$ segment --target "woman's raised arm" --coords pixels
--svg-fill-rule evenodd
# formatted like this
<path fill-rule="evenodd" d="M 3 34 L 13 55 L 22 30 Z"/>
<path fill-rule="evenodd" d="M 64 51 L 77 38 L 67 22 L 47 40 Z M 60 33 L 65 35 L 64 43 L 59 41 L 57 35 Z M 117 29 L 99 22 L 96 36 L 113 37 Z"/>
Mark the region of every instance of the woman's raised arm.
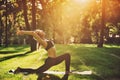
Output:
<path fill-rule="evenodd" d="M 40 36 L 34 31 L 30 31 L 18 30 L 17 33 L 17 35 L 25 35 L 23 34 L 28 35 L 29 35 L 33 36 L 36 40 L 37 41 L 41 44 L 44 46 L 42 47 L 46 47 L 47 45 L 46 41 L 40 38 Z"/>
<path fill-rule="evenodd" d="M 34 31 L 30 31 L 18 30 L 17 33 L 17 35 L 25 35 L 23 34 L 28 35 L 34 36 L 33 35 Z"/>

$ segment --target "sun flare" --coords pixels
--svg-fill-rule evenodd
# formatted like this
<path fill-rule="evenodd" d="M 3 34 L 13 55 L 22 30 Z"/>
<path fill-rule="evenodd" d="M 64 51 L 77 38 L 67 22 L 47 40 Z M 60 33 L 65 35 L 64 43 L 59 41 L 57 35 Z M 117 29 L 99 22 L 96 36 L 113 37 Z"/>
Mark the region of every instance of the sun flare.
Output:
<path fill-rule="evenodd" d="M 75 2 L 80 3 L 86 3 L 90 0 L 74 0 Z"/>

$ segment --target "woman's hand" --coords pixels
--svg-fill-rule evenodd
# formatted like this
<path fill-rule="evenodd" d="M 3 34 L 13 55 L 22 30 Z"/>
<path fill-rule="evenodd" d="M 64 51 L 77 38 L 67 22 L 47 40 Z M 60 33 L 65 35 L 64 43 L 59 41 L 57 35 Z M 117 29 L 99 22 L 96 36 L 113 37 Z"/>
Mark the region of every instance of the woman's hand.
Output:
<path fill-rule="evenodd" d="M 23 35 L 23 30 L 17 30 L 17 35 Z"/>

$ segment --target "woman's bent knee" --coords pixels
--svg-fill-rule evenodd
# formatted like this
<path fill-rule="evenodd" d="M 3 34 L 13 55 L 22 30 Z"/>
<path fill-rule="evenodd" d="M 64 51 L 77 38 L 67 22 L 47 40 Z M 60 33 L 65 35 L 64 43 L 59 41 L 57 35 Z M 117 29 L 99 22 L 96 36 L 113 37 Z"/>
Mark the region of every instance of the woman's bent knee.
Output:
<path fill-rule="evenodd" d="M 65 56 L 70 58 L 71 57 L 69 53 L 65 53 Z"/>

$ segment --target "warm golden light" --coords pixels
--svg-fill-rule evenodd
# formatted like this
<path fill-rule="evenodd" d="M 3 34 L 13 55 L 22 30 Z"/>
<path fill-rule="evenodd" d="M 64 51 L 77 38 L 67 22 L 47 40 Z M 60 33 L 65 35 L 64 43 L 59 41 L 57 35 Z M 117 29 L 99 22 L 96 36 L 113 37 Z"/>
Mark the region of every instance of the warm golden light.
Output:
<path fill-rule="evenodd" d="M 74 0 L 75 2 L 80 3 L 85 3 L 89 1 L 90 0 Z"/>

